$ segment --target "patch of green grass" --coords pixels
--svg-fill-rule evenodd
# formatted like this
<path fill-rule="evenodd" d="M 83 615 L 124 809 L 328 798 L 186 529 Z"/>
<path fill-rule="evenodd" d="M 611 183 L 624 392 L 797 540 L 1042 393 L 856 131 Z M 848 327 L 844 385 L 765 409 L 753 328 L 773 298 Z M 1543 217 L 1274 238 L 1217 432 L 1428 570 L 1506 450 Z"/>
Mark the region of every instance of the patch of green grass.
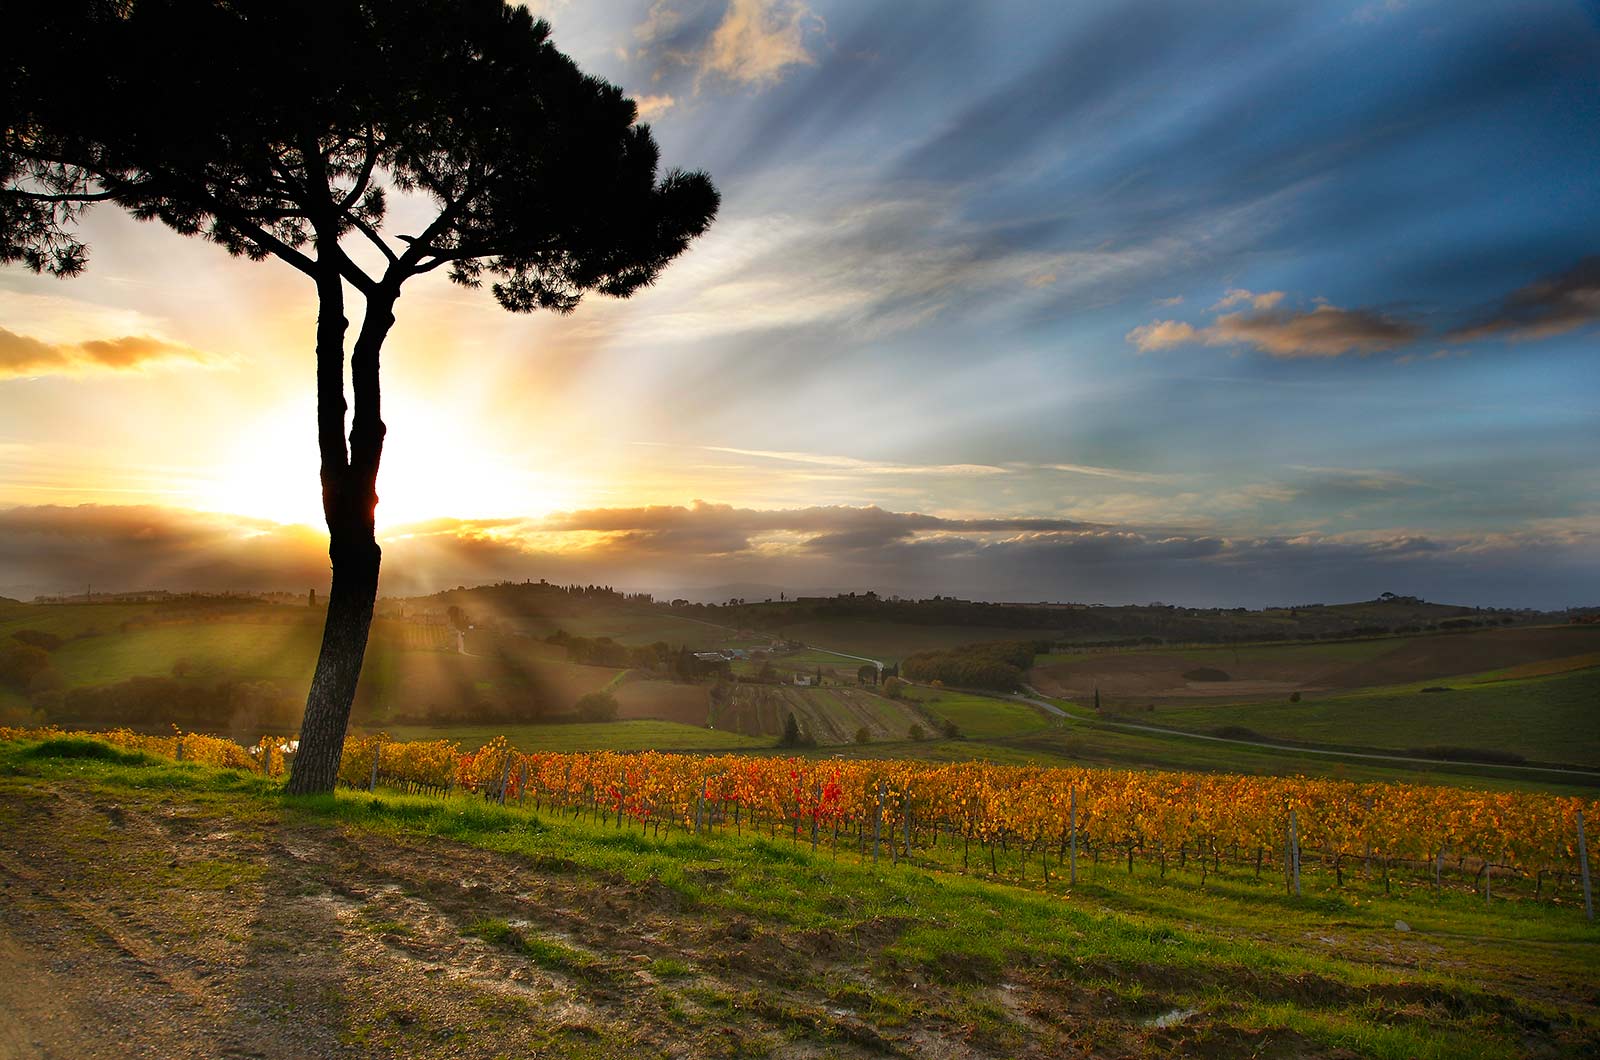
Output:
<path fill-rule="evenodd" d="M 157 761 L 145 753 L 115 747 L 103 741 L 84 737 L 60 737 L 42 741 L 28 748 L 25 754 L 31 758 L 84 759 L 109 762 L 125 766 L 149 766 Z"/>
<path fill-rule="evenodd" d="M 566 972 L 578 972 L 593 968 L 597 962 L 593 956 L 563 943 L 500 919 L 486 918 L 475 921 L 466 928 L 465 934 L 518 953 L 544 968 Z"/>
<path fill-rule="evenodd" d="M 691 965 L 681 960 L 670 957 L 661 957 L 650 961 L 649 971 L 658 978 L 664 979 L 683 978 L 693 975 L 694 971 Z"/>
<path fill-rule="evenodd" d="M 973 739 L 992 739 L 1016 736 L 1052 727 L 1052 721 L 1035 708 L 1019 702 L 968 694 L 943 691 L 931 694 L 918 689 L 917 696 L 926 708 L 937 717 L 954 721 L 963 735 Z"/>

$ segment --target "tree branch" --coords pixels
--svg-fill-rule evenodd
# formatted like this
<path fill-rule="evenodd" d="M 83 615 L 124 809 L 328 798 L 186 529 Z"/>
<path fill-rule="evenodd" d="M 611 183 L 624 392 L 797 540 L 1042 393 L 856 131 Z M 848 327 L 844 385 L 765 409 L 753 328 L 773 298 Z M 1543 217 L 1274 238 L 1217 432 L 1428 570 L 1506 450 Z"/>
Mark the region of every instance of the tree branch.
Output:
<path fill-rule="evenodd" d="M 357 203 L 368 186 L 379 155 L 375 135 L 370 125 L 366 129 L 367 150 L 361 170 L 352 189 L 337 206 L 339 212 L 344 213 Z"/>
<path fill-rule="evenodd" d="M 346 212 L 344 216 L 356 230 L 363 234 L 386 258 L 390 266 L 394 266 L 399 260 L 391 248 L 386 245 L 380 234 L 364 220 L 353 214 Z"/>
<path fill-rule="evenodd" d="M 23 198 L 36 202 L 92 202 L 105 201 L 113 198 L 116 193 L 109 191 L 94 193 L 68 194 L 54 194 L 30 192 L 19 189 L 4 189 L 0 194 Z"/>

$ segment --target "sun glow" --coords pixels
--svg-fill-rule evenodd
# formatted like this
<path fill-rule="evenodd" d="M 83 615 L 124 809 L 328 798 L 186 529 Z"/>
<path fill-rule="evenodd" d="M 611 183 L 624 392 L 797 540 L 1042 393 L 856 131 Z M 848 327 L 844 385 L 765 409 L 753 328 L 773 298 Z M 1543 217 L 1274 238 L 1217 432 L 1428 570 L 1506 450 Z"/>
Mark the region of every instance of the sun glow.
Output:
<path fill-rule="evenodd" d="M 389 427 L 378 482 L 377 526 L 379 530 L 440 518 L 533 517 L 574 504 L 574 487 L 560 477 L 513 464 L 471 424 L 441 413 L 441 407 L 402 399 L 386 400 L 385 419 Z M 314 412 L 298 402 L 276 408 L 239 431 L 240 443 L 220 460 L 216 477 L 192 497 L 194 507 L 318 527 L 323 523 Z"/>

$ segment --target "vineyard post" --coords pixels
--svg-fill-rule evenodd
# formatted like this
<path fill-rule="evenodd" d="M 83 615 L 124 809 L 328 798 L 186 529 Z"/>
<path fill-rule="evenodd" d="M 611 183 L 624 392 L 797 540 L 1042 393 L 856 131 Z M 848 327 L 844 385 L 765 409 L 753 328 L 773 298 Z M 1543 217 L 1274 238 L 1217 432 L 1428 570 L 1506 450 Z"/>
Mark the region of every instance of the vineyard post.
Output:
<path fill-rule="evenodd" d="M 1071 857 L 1069 873 L 1069 886 L 1075 886 L 1076 880 L 1077 837 L 1076 824 L 1076 796 L 1075 787 L 1070 790 L 1069 801 L 1070 813 L 1071 847 Z"/>
<path fill-rule="evenodd" d="M 616 815 L 615 826 L 619 831 L 622 827 L 623 813 L 626 801 L 628 787 L 625 774 L 620 782 L 618 803 L 616 809 Z"/>
<path fill-rule="evenodd" d="M 177 738 L 175 749 L 175 761 L 180 762 L 184 761 L 184 740 L 180 734 Z"/>
<path fill-rule="evenodd" d="M 263 775 L 270 778 L 271 774 L 272 750 L 272 745 L 270 741 L 263 744 Z"/>
<path fill-rule="evenodd" d="M 1301 896 L 1298 832 L 1296 811 L 1291 808 L 1289 818 L 1285 848 L 1285 862 L 1286 884 L 1296 896 Z"/>
<path fill-rule="evenodd" d="M 1578 809 L 1577 814 L 1578 849 L 1586 918 L 1592 922 L 1594 917 L 1591 888 L 1590 870 L 1586 844 L 1585 831 L 1582 810 Z"/>
<path fill-rule="evenodd" d="M 818 842 L 818 830 L 819 826 L 818 817 L 820 811 L 821 789 L 820 781 L 814 783 L 811 831 L 811 847 L 814 855 Z"/>
<path fill-rule="evenodd" d="M 879 855 L 884 803 L 884 783 L 880 781 L 878 787 L 878 794 L 874 824 L 873 861 L 876 866 L 879 860 Z"/>
<path fill-rule="evenodd" d="M 1298 828 L 1296 811 L 1291 810 L 1290 818 L 1291 840 L 1293 863 L 1294 892 L 1298 898 L 1301 894 L 1301 852 L 1298 833 Z"/>
<path fill-rule="evenodd" d="M 1485 883 L 1485 899 L 1486 905 L 1490 903 L 1491 899 L 1491 871 L 1492 867 L 1491 863 L 1486 856 L 1483 860 L 1483 867 Z"/>
<path fill-rule="evenodd" d="M 519 774 L 519 792 L 518 805 L 520 809 L 524 805 L 527 787 L 527 780 L 528 774 L 527 763 L 523 761 Z"/>
<path fill-rule="evenodd" d="M 1440 889 L 1441 883 L 1441 875 L 1442 865 L 1445 848 L 1445 844 L 1442 841 L 1435 858 L 1435 878 L 1434 883 L 1436 892 Z"/>
<path fill-rule="evenodd" d="M 1365 848 L 1363 872 L 1365 876 L 1370 876 L 1372 849 L 1371 835 L 1372 819 L 1372 814 L 1374 806 L 1374 797 L 1369 794 L 1366 800 L 1364 825 L 1365 841 Z"/>
<path fill-rule="evenodd" d="M 374 743 L 374 759 L 369 780 L 369 792 L 375 791 L 376 780 L 378 772 L 381 752 L 381 741 Z"/>
<path fill-rule="evenodd" d="M 499 785 L 498 800 L 499 805 L 504 806 L 506 799 L 513 762 L 513 754 L 508 751 Z"/>
<path fill-rule="evenodd" d="M 697 793 L 695 802 L 694 813 L 694 831 L 696 835 L 700 834 L 702 829 L 703 793 Z"/>

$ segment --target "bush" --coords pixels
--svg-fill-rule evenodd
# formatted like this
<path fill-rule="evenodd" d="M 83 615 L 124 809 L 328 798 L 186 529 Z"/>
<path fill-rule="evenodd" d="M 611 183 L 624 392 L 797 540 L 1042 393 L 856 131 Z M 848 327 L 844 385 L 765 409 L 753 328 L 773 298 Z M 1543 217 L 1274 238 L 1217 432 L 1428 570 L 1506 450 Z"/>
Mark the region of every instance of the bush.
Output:
<path fill-rule="evenodd" d="M 858 744 L 865 744 L 870 743 L 872 738 L 869 728 L 865 726 L 861 726 L 856 732 L 854 736 L 854 742 Z"/>
<path fill-rule="evenodd" d="M 1301 701 L 1301 692 L 1295 691 L 1290 693 L 1289 697 L 1289 702 L 1293 703 L 1297 703 Z"/>
<path fill-rule="evenodd" d="M 583 721 L 600 722 L 616 721 L 619 711 L 619 705 L 615 696 L 605 691 L 589 692 L 578 699 L 574 707 L 575 712 Z"/>
<path fill-rule="evenodd" d="M 886 680 L 882 686 L 882 695 L 892 699 L 899 700 L 904 698 L 906 690 L 909 686 L 909 682 L 897 677 L 893 677 Z"/>
<path fill-rule="evenodd" d="M 29 628 L 12 632 L 12 637 L 23 644 L 41 649 L 50 653 L 60 647 L 63 642 L 62 638 L 54 634 Z"/>
<path fill-rule="evenodd" d="M 51 661 L 47 652 L 43 648 L 21 643 L 0 649 L 0 683 L 21 692 L 27 692 L 38 677 L 51 669 Z"/>
<path fill-rule="evenodd" d="M 927 738 L 927 733 L 923 726 L 919 723 L 914 722 L 909 726 L 908 733 L 908 737 L 914 741 L 921 741 Z"/>
<path fill-rule="evenodd" d="M 954 719 L 946 718 L 940 722 L 940 730 L 944 736 L 949 739 L 958 739 L 962 738 L 962 733 Z"/>

